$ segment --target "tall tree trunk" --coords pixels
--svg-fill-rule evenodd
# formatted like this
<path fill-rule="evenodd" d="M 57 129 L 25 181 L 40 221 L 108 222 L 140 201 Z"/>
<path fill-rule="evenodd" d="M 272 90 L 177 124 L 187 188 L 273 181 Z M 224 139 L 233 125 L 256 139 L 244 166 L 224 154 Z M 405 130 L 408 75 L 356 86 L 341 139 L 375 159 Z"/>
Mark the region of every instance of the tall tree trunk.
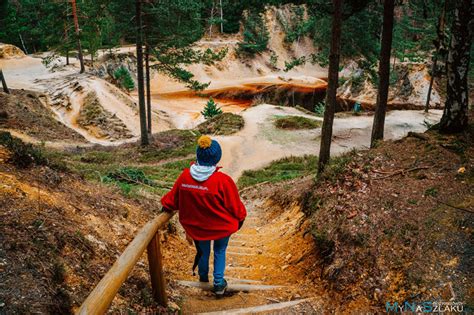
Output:
<path fill-rule="evenodd" d="M 21 33 L 18 33 L 20 40 L 22 44 L 22 46 L 24 50 L 25 54 L 28 54 L 27 48 L 26 47 L 22 36 Z"/>
<path fill-rule="evenodd" d="M 383 139 L 384 135 L 384 127 L 390 79 L 390 63 L 394 16 L 394 8 L 395 0 L 385 0 L 384 4 L 383 23 L 380 58 L 379 63 L 379 81 L 377 101 L 373 124 L 371 140 L 371 147 L 374 147 L 377 141 Z"/>
<path fill-rule="evenodd" d="M 209 37 L 212 38 L 212 28 L 214 24 L 213 25 L 214 13 L 214 9 L 215 3 L 213 0 L 211 11 L 211 22 L 209 26 Z"/>
<path fill-rule="evenodd" d="M 10 94 L 10 92 L 7 85 L 6 81 L 4 77 L 2 69 L 0 69 L 0 81 L 2 82 L 2 86 L 5 93 Z"/>
<path fill-rule="evenodd" d="M 141 0 L 136 0 L 136 28 L 137 26 L 136 35 L 136 43 L 137 65 L 137 75 L 138 87 L 139 107 L 140 127 L 141 133 L 141 145 L 148 145 L 149 143 L 148 135 L 147 131 L 146 112 L 145 102 L 144 85 L 143 60 L 143 40 L 142 38 L 143 34 L 142 23 L 142 19 Z"/>
<path fill-rule="evenodd" d="M 330 150 L 332 138 L 332 130 L 335 110 L 337 101 L 336 96 L 338 84 L 338 78 L 339 66 L 341 37 L 342 15 L 342 4 L 343 0 L 333 0 L 333 5 L 334 11 L 332 25 L 331 42 L 329 60 L 328 81 L 328 85 L 323 123 L 321 135 L 321 141 L 318 165 L 318 174 L 321 174 L 329 160 L 330 156 Z"/>
<path fill-rule="evenodd" d="M 430 99 L 435 76 L 436 76 L 437 68 L 437 60 L 438 60 L 437 56 L 437 52 L 435 52 L 435 56 L 433 58 L 433 63 L 431 73 L 430 81 L 428 89 L 424 112 L 428 113 L 430 104 Z"/>
<path fill-rule="evenodd" d="M 69 55 L 70 46 L 69 45 L 69 37 L 67 21 L 69 17 L 69 7 L 66 2 L 66 17 L 64 23 L 65 40 L 66 46 L 66 65 L 68 65 L 70 64 Z"/>
<path fill-rule="evenodd" d="M 435 78 L 437 74 L 437 65 L 438 57 L 440 50 L 443 46 L 444 39 L 445 17 L 447 5 L 447 0 L 445 0 L 444 3 L 443 9 L 441 13 L 438 21 L 437 30 L 437 35 L 438 33 L 437 39 L 435 42 L 436 46 L 436 50 L 433 58 L 433 62 L 430 81 L 427 96 L 425 107 L 425 112 L 428 112 L 429 108 L 432 89 Z"/>
<path fill-rule="evenodd" d="M 77 42 L 78 56 L 80 63 L 80 73 L 84 73 L 85 69 L 83 55 L 80 38 L 80 32 L 78 20 L 77 9 L 76 4 L 76 0 L 71 0 L 72 11 L 75 29 L 76 36 L 77 38 Z"/>
<path fill-rule="evenodd" d="M 223 7 L 222 0 L 220 0 L 220 10 L 221 26 L 220 24 L 221 28 L 221 33 L 223 33 Z"/>
<path fill-rule="evenodd" d="M 471 32 L 473 25 L 474 6 L 471 0 L 458 0 L 456 3 L 455 14 L 453 22 L 451 39 L 446 66 L 447 66 L 447 97 L 443 114 L 440 124 L 440 132 L 449 133 L 459 132 L 468 127 L 468 97 L 469 93 L 468 88 L 468 74 L 470 58 L 470 50 L 472 39 L 472 34 Z"/>
<path fill-rule="evenodd" d="M 152 120 L 151 99 L 151 94 L 150 73 L 150 68 L 149 64 L 150 50 L 148 43 L 146 43 L 145 62 L 145 66 L 146 74 L 145 72 L 146 84 L 146 95 L 147 117 L 147 130 L 149 135 L 153 134 L 152 133 Z"/>
<path fill-rule="evenodd" d="M 68 23 L 64 22 L 64 31 L 66 46 L 66 65 L 69 65 L 69 39 L 67 27 L 67 24 Z"/>

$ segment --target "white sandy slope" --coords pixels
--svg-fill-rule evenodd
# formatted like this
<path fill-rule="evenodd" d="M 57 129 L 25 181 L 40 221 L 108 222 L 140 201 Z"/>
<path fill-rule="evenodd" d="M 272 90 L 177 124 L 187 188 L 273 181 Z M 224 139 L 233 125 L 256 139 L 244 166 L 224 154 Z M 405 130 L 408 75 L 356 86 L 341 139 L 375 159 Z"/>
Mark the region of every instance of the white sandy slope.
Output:
<path fill-rule="evenodd" d="M 87 73 L 82 74 L 78 73 L 77 61 L 71 57 L 71 66 L 64 66 L 64 58 L 59 58 L 53 62 L 59 67 L 47 68 L 39 58 L 29 56 L 13 59 L 0 59 L 0 66 L 3 70 L 8 84 L 11 88 L 31 90 L 47 95 L 45 105 L 50 107 L 58 116 L 58 120 L 83 135 L 88 141 L 105 145 L 116 144 L 132 140 L 103 139 L 92 132 L 77 125 L 76 121 L 83 104 L 84 97 L 91 92 L 95 92 L 103 108 L 122 121 L 131 134 L 136 138 L 140 132 L 136 100 L 108 82 Z M 161 117 L 160 113 L 155 113 L 153 117 L 156 132 L 172 128 L 165 116 Z M 82 85 L 80 90 L 74 89 L 75 84 Z M 70 108 L 58 105 L 69 103 Z"/>

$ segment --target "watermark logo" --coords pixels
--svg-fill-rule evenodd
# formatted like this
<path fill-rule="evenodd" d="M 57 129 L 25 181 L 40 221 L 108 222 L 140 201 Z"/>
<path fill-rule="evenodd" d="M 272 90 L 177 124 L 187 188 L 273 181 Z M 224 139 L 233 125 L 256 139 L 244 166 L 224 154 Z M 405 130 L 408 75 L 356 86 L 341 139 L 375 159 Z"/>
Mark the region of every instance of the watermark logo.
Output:
<path fill-rule="evenodd" d="M 460 302 L 452 301 L 446 302 L 434 301 L 412 302 L 405 301 L 401 303 L 397 302 L 386 302 L 385 306 L 386 312 L 397 313 L 405 312 L 428 313 L 462 313 L 464 310 L 464 303 Z"/>

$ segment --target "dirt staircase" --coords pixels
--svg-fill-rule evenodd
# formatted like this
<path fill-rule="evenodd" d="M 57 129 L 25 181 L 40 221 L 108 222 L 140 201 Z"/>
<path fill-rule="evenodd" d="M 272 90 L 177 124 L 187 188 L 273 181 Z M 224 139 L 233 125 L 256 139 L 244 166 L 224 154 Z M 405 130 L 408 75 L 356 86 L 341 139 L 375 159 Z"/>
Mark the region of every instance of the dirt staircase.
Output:
<path fill-rule="evenodd" d="M 304 295 L 293 280 L 293 276 L 281 265 L 286 261 L 272 250 L 272 242 L 277 241 L 279 236 L 286 232 L 273 227 L 271 222 L 267 222 L 262 213 L 258 203 L 247 204 L 248 216 L 242 229 L 231 237 L 227 252 L 227 264 L 225 274 L 228 284 L 228 289 L 224 298 L 217 299 L 211 291 L 212 287 L 211 283 L 201 283 L 197 281 L 182 280 L 176 282 L 184 297 L 182 305 L 182 314 L 298 314 L 305 313 L 318 314 L 314 298 Z M 210 271 L 211 276 L 213 268 L 213 256 L 211 252 Z M 279 273 L 276 281 L 267 275 Z"/>

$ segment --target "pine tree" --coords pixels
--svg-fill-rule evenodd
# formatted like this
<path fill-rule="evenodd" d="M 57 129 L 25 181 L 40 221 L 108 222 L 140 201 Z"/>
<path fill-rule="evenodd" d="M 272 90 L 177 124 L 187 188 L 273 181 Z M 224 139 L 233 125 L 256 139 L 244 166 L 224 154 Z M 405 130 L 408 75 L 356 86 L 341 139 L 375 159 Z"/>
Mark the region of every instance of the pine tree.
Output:
<path fill-rule="evenodd" d="M 251 12 L 246 16 L 244 24 L 243 41 L 238 43 L 238 52 L 246 53 L 252 55 L 263 52 L 267 49 L 269 38 L 269 33 L 266 27 L 263 15 L 262 13 Z"/>
<path fill-rule="evenodd" d="M 123 66 L 120 66 L 114 73 L 114 78 L 117 80 L 121 87 L 129 91 L 133 90 L 135 88 L 135 84 L 128 69 Z"/>
<path fill-rule="evenodd" d="M 136 13 L 135 17 L 136 21 L 136 44 L 137 66 L 138 95 L 139 101 L 139 115 L 140 119 L 141 141 L 141 145 L 145 146 L 149 144 L 148 132 L 147 132 L 146 109 L 145 105 L 144 84 L 143 61 L 143 40 L 142 17 L 142 5 L 141 0 L 136 0 Z"/>
<path fill-rule="evenodd" d="M 393 32 L 394 14 L 395 0 L 385 0 L 384 5 L 384 13 L 382 33 L 380 58 L 379 65 L 379 70 L 378 74 L 379 78 L 379 82 L 376 107 L 373 124 L 371 140 L 371 147 L 374 147 L 377 141 L 383 139 L 384 135 L 384 128 L 385 118 L 388 96 L 388 92 L 390 81 L 390 63 L 391 51 Z"/>
<path fill-rule="evenodd" d="M 427 99 L 425 105 L 425 112 L 428 112 L 430 104 L 430 100 L 434 79 L 438 75 L 437 66 L 438 58 L 445 55 L 446 51 L 446 34 L 445 30 L 446 20 L 447 0 L 444 0 L 444 4 L 443 8 L 439 17 L 437 28 L 437 37 L 434 41 L 435 47 L 436 49 L 434 53 L 432 58 L 433 62 L 430 81 L 428 90 L 427 95 Z"/>
<path fill-rule="evenodd" d="M 200 113 L 207 119 L 211 118 L 217 115 L 219 115 L 223 113 L 221 108 L 216 104 L 212 97 L 211 97 L 207 103 L 206 104 L 203 111 Z"/>
<path fill-rule="evenodd" d="M 78 20 L 78 16 L 77 9 L 76 0 L 71 0 L 72 12 L 73 18 L 76 37 L 78 53 L 78 58 L 80 62 L 80 73 L 84 73 L 85 72 L 85 68 L 84 64 L 83 55 L 80 37 L 80 30 Z"/>
<path fill-rule="evenodd" d="M 220 60 L 224 57 L 227 51 L 226 49 L 216 52 L 209 49 L 202 51 L 189 47 L 203 36 L 205 27 L 202 23 L 201 13 L 204 9 L 201 1 L 188 0 L 174 1 L 158 1 L 148 0 L 142 8 L 145 24 L 143 28 L 145 40 L 145 73 L 147 121 L 148 133 L 151 133 L 152 123 L 150 80 L 152 69 L 160 72 L 178 81 L 185 83 L 188 88 L 195 90 L 201 90 L 207 87 L 210 83 L 202 83 L 194 79 L 194 75 L 184 67 L 196 63 L 202 63 L 211 66 L 215 61 Z M 123 10 L 116 14 L 122 14 Z M 170 20 L 170 16 L 175 17 Z M 119 8 L 123 8 L 122 4 Z"/>
<path fill-rule="evenodd" d="M 332 132 L 334 116 L 337 101 L 336 97 L 338 84 L 338 78 L 340 54 L 341 40 L 342 10 L 343 0 L 333 0 L 333 10 L 334 8 L 332 27 L 331 43 L 329 59 L 328 84 L 324 117 L 321 134 L 321 140 L 318 164 L 318 174 L 321 174 L 329 160 L 330 156 L 330 150 L 332 138 Z"/>

